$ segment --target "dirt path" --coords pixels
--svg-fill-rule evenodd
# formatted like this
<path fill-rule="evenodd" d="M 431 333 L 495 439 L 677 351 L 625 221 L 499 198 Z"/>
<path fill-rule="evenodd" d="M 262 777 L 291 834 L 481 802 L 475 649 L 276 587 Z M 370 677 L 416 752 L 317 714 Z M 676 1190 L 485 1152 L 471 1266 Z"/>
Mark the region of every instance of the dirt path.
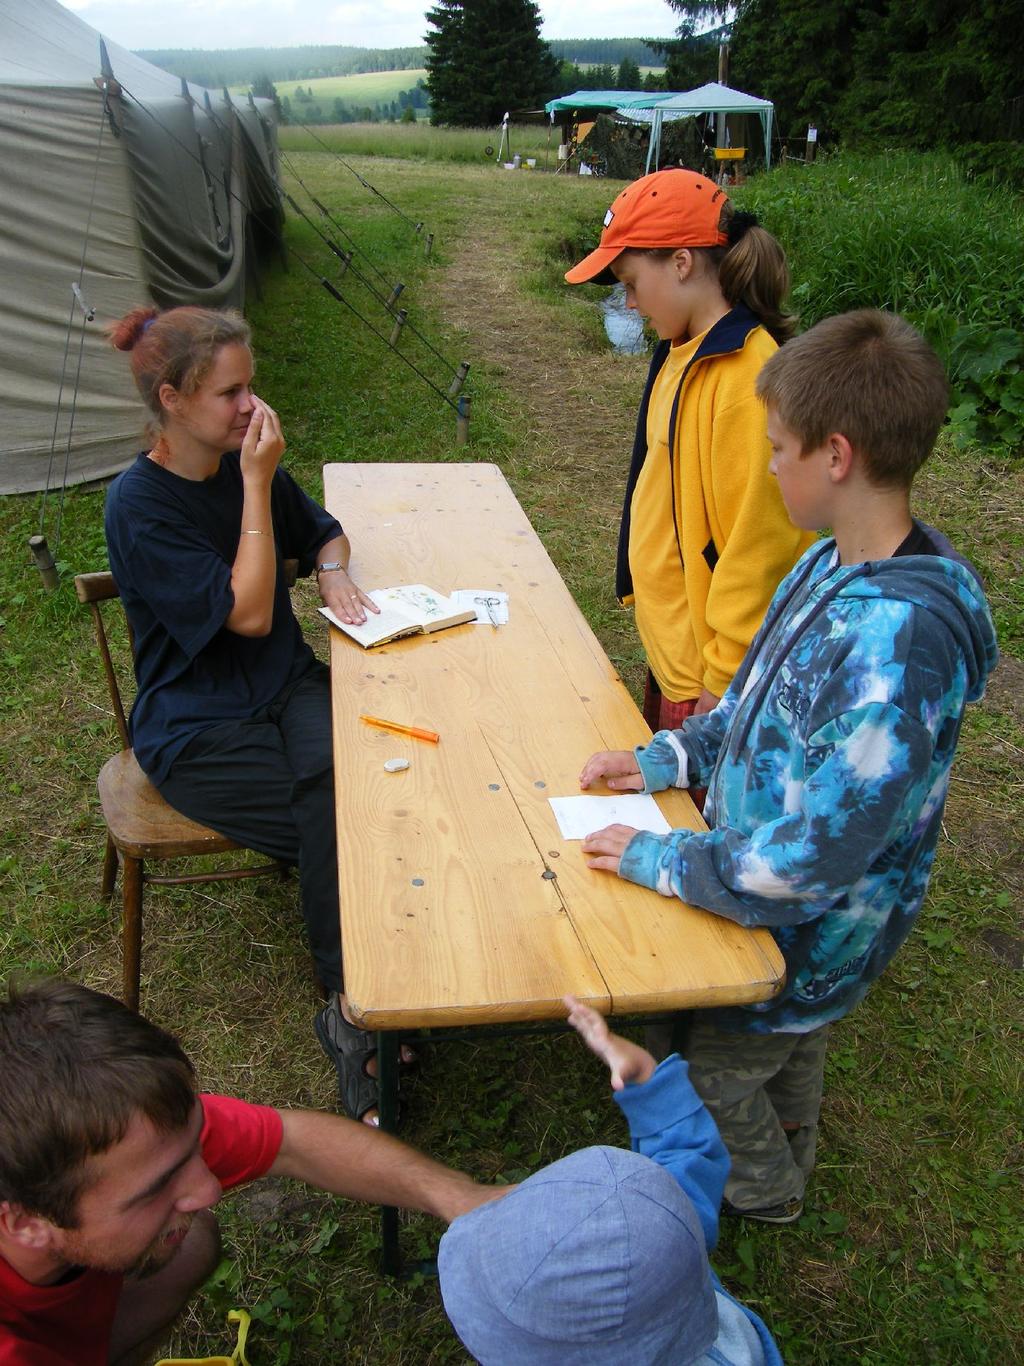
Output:
<path fill-rule="evenodd" d="M 446 277 L 446 310 L 450 320 L 469 334 L 475 370 L 494 378 L 505 393 L 509 419 L 519 423 L 521 459 L 532 468 L 538 465 L 557 482 L 558 472 L 570 475 L 577 486 L 580 472 L 597 480 L 617 518 L 633 436 L 636 407 L 647 363 L 644 357 L 625 357 L 587 347 L 550 305 L 522 290 L 518 272 L 531 267 L 509 241 L 499 196 L 482 212 L 476 212 Z"/>

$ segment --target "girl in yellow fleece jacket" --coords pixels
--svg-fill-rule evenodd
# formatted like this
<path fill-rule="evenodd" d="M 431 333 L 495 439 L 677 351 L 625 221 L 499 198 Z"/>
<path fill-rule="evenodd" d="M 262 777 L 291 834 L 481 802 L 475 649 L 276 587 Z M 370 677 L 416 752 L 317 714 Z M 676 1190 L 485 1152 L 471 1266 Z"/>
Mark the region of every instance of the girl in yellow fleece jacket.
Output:
<path fill-rule="evenodd" d="M 565 275 L 568 282 L 624 283 L 627 305 L 645 315 L 659 336 L 640 410 L 620 532 L 616 590 L 623 603 L 632 603 L 649 668 L 643 715 L 653 730 L 678 727 L 686 716 L 712 710 L 736 671 L 778 584 L 813 537 L 793 527 L 768 467 L 770 456 L 764 409 L 754 392 L 757 373 L 796 324 L 781 311 L 789 279 L 782 247 L 748 215 L 736 213 L 724 190 L 692 171 L 672 169 L 645 176 L 624 189 L 608 211 L 599 247 Z"/>

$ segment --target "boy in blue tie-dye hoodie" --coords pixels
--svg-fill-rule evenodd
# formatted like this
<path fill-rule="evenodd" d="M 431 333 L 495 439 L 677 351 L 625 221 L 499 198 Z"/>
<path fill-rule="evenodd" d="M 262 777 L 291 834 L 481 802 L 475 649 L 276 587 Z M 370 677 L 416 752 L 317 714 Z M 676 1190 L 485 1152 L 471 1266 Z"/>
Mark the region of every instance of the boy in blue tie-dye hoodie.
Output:
<path fill-rule="evenodd" d="M 907 936 L 925 896 L 965 704 L 979 699 L 997 656 L 993 624 L 977 573 L 937 531 L 911 518 L 908 495 L 914 474 L 931 451 L 949 401 L 940 360 L 914 329 L 893 314 L 864 310 L 825 320 L 781 349 L 761 370 L 757 391 L 767 406 L 773 471 L 794 524 L 833 535 L 808 549 L 779 587 L 736 677 L 714 712 L 655 735 L 648 746 L 593 755 L 580 774 L 584 789 L 602 777 L 616 791 L 708 785 L 707 832 L 677 830 L 663 837 L 615 825 L 586 837 L 587 863 L 749 926 L 769 926 L 786 960 L 786 985 L 771 1002 L 703 1011 L 693 1016 L 684 1049 L 694 1084 L 713 1114 L 733 1161 L 725 1209 L 776 1224 L 799 1218 L 806 1180 L 812 1170 L 827 1028 L 856 1006 Z"/>

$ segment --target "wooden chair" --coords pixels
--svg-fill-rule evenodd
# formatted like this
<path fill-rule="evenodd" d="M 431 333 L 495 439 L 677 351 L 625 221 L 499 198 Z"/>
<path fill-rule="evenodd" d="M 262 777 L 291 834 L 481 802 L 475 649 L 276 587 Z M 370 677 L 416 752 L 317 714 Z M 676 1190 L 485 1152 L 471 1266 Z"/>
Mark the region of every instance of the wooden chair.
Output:
<path fill-rule="evenodd" d="M 122 869 L 122 907 L 123 1000 L 131 1008 L 138 1011 L 140 990 L 143 891 L 146 884 L 177 885 L 273 875 L 288 876 L 289 866 L 279 861 L 172 875 L 148 872 L 145 863 L 236 851 L 243 847 L 176 811 L 164 799 L 142 771 L 131 748 L 119 683 L 107 636 L 101 604 L 120 598 L 119 590 L 111 572 L 97 572 L 75 576 L 77 597 L 90 608 L 122 749 L 104 765 L 96 781 L 107 832 L 101 887 L 103 897 L 113 897 L 119 861 Z M 295 583 L 298 561 L 286 560 L 283 568 L 290 587 Z"/>

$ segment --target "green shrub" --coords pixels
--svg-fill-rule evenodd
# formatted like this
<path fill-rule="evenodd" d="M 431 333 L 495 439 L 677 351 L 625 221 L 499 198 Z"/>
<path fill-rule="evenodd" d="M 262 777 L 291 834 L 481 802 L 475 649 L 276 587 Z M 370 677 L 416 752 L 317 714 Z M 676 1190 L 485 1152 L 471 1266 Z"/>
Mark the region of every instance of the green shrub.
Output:
<path fill-rule="evenodd" d="M 997 182 L 1002 183 L 1016 191 L 1024 181 L 1024 143 L 1007 141 L 965 143 L 952 150 L 956 160 L 969 177 L 988 177 Z"/>

